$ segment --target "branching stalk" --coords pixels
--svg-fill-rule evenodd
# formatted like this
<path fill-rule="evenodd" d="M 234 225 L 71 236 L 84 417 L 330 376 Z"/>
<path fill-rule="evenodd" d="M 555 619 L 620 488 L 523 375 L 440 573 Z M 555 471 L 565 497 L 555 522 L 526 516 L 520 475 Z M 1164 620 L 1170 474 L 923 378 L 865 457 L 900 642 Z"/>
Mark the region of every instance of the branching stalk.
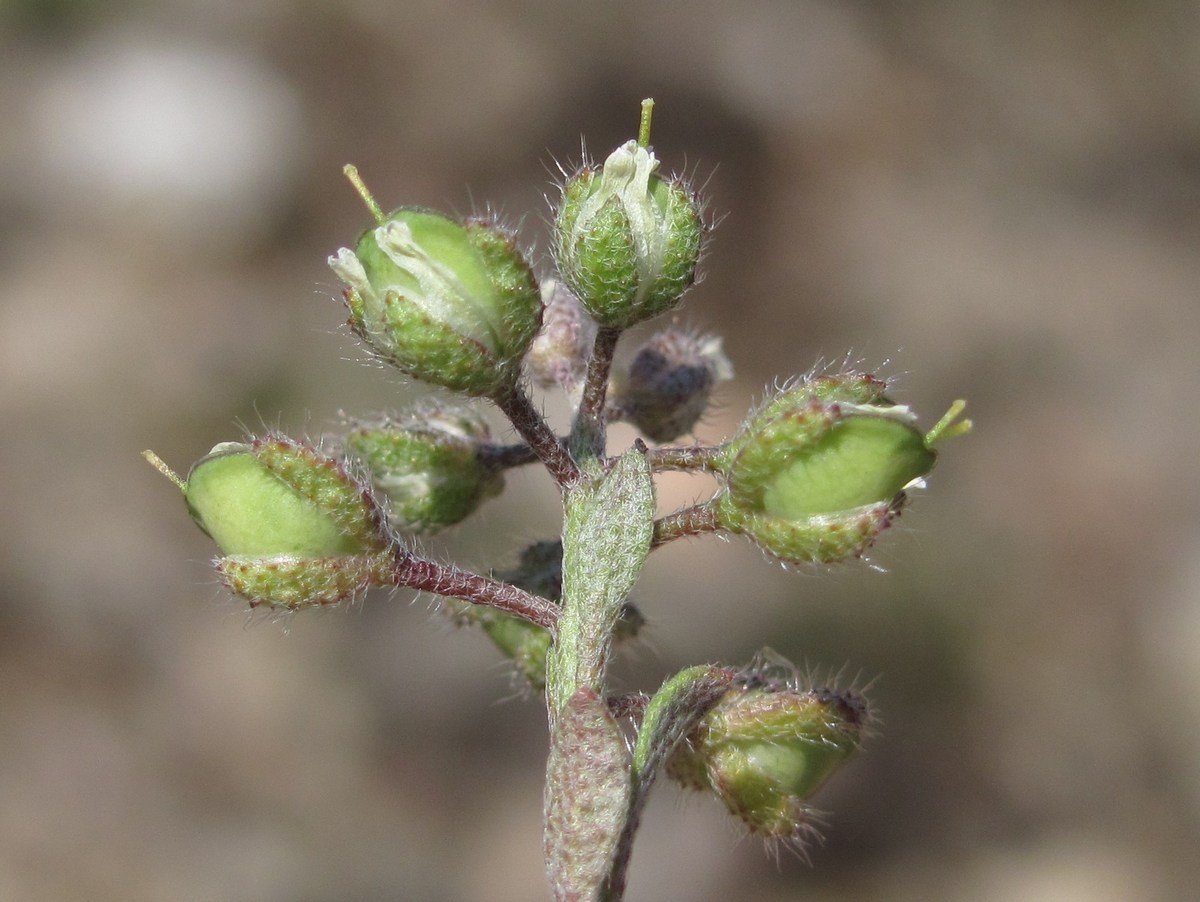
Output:
<path fill-rule="evenodd" d="M 718 459 L 722 449 L 718 447 L 693 446 L 651 448 L 648 452 L 648 459 L 652 468 L 657 472 L 668 471 L 691 471 L 716 472 Z"/>
<path fill-rule="evenodd" d="M 522 443 L 507 445 L 485 445 L 480 448 L 478 455 L 479 461 L 486 466 L 501 470 L 514 468 L 538 462 L 539 458 L 532 448 L 528 444 Z"/>
<path fill-rule="evenodd" d="M 532 594 L 510 584 L 455 567 L 417 557 L 401 549 L 396 554 L 388 579 L 392 585 L 465 600 L 475 604 L 490 606 L 552 631 L 556 628 L 559 615 L 558 606 L 548 600 Z"/>
<path fill-rule="evenodd" d="M 686 508 L 658 519 L 654 525 L 654 535 L 651 547 L 657 547 L 679 538 L 694 536 L 719 530 L 712 507 L 707 502 Z"/>
<path fill-rule="evenodd" d="M 571 455 L 535 407 L 527 394 L 518 386 L 513 386 L 509 391 L 492 400 L 508 418 L 516 430 L 525 440 L 532 451 L 543 463 L 562 490 L 577 483 L 581 477 L 579 469 Z"/>
<path fill-rule="evenodd" d="M 622 330 L 612 327 L 600 327 L 597 332 L 592 352 L 588 364 L 581 400 L 572 429 L 569 445 L 578 458 L 596 458 L 604 454 L 606 434 L 605 411 L 608 382 L 616 347 Z"/>

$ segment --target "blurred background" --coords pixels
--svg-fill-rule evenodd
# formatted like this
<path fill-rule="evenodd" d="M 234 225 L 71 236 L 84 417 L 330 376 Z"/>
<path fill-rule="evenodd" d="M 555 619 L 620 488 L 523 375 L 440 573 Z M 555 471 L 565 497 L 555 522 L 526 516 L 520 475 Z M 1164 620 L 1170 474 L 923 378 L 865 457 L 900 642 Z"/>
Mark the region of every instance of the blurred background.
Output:
<path fill-rule="evenodd" d="M 638 2 L 298 0 L 4 0 L 0 15 L 0 477 L 0 898 L 28 900 L 526 900 L 548 898 L 539 850 L 545 711 L 520 695 L 484 637 L 452 628 L 427 600 L 380 594 L 346 610 L 252 616 L 219 589 L 208 566 L 214 548 L 189 521 L 177 492 L 138 456 L 149 446 L 182 472 L 213 444 L 268 425 L 312 435 L 336 428 L 338 411 L 380 412 L 424 391 L 369 364 L 349 336 L 326 257 L 369 223 L 340 166 L 354 160 L 385 207 L 411 202 L 463 213 L 490 207 L 517 223 L 546 273 L 546 194 L 585 144 L 599 158 L 635 133 L 640 99 L 657 98 L 653 142 L 666 167 L 694 174 L 721 225 L 680 321 L 722 334 L 738 372 L 697 437 L 721 441 L 774 379 L 848 356 L 897 379 L 896 397 L 934 421 L 955 397 L 968 397 L 976 432 L 947 446 L 930 487 L 863 565 L 785 574 L 742 541 L 677 543 L 654 554 L 636 597 L 652 628 L 612 674 L 618 687 L 651 689 L 676 669 L 702 661 L 743 662 L 764 645 L 815 671 L 873 680 L 881 734 L 814 800 L 829 822 L 808 863 L 745 838 L 715 801 L 658 786 L 634 855 L 629 900 L 1165 900 L 1194 898 L 1200 830 L 1200 500 L 1195 469 L 1200 423 L 1186 396 L 1200 374 L 1200 7 L 1190 2 Z M 543 472 L 527 470 L 470 523 L 424 544 L 429 553 L 479 568 L 510 564 L 523 543 L 558 534 L 556 498 Z M 707 493 L 704 480 L 671 478 L 660 489 L 664 512 Z"/>

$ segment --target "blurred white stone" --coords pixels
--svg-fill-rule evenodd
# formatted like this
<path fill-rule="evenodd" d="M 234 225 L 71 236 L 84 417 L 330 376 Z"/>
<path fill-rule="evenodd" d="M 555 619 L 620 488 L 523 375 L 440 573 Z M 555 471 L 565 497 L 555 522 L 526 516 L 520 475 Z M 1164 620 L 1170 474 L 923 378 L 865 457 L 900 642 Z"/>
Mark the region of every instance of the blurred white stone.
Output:
<path fill-rule="evenodd" d="M 32 98 L 33 135 L 45 190 L 52 195 L 55 208 L 139 234 L 152 233 L 162 242 L 186 241 L 197 249 L 224 249 L 251 236 L 269 220 L 297 169 L 303 138 L 299 102 L 289 86 L 252 57 L 223 47 L 177 42 L 154 36 L 119 34 L 98 37 L 41 84 Z"/>

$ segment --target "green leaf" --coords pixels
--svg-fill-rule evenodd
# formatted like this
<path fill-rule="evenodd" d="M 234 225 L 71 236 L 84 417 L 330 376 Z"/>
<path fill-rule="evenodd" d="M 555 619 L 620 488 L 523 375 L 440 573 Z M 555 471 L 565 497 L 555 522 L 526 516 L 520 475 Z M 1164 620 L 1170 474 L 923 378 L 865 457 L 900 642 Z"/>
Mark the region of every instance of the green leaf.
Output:
<path fill-rule="evenodd" d="M 594 899 L 608 872 L 626 820 L 630 794 L 628 755 L 621 731 L 605 704 L 592 688 L 581 688 L 559 709 L 552 734 L 545 795 L 545 856 L 548 876 L 557 899 Z"/>
<path fill-rule="evenodd" d="M 650 549 L 655 508 L 653 483 L 649 464 L 643 451 L 631 449 L 619 459 L 611 471 L 592 483 L 570 490 L 565 501 L 562 614 L 558 624 L 558 637 L 551 656 L 547 678 L 551 713 L 558 709 L 582 686 L 601 687 L 612 631 L 625 600 L 637 580 Z"/>

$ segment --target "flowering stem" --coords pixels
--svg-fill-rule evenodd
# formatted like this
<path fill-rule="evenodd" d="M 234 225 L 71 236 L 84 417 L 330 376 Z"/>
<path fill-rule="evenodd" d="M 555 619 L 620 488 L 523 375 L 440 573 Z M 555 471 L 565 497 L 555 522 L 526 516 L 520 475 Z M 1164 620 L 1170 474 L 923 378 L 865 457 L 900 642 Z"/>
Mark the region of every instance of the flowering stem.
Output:
<path fill-rule="evenodd" d="M 684 447 L 675 447 L 653 448 L 648 450 L 648 459 L 653 469 L 657 472 L 669 470 L 680 471 L 699 471 L 716 472 L 721 447 L 686 446 Z"/>
<path fill-rule="evenodd" d="M 605 444 L 605 403 L 609 377 L 615 351 L 621 332 L 620 328 L 603 326 L 598 329 L 589 361 L 579 408 L 572 428 L 570 446 L 578 458 L 595 458 L 603 455 Z"/>
<path fill-rule="evenodd" d="M 655 521 L 652 547 L 658 547 L 668 542 L 682 537 L 699 535 L 705 533 L 718 531 L 714 510 L 707 502 L 680 510 Z"/>
<path fill-rule="evenodd" d="M 604 680 L 615 624 L 648 555 L 653 530 L 654 496 L 652 475 L 642 450 L 634 448 L 621 457 L 611 469 L 564 492 L 563 559 L 561 612 L 557 634 L 546 658 L 546 697 L 550 717 L 551 747 L 547 768 L 544 846 L 548 873 L 557 901 L 599 899 L 628 814 L 632 787 L 625 739 L 604 698 Z"/>
<path fill-rule="evenodd" d="M 551 474 L 562 490 L 579 482 L 581 475 L 577 465 L 566 448 L 534 406 L 528 395 L 518 386 L 514 387 L 492 399 Z"/>
<path fill-rule="evenodd" d="M 531 447 L 524 443 L 506 445 L 485 444 L 479 448 L 478 457 L 481 464 L 499 470 L 509 469 L 537 462 L 539 458 Z"/>
<path fill-rule="evenodd" d="M 455 567 L 416 557 L 403 549 L 398 549 L 386 578 L 389 584 L 433 593 L 438 595 L 463 599 L 475 604 L 491 606 L 554 632 L 557 624 L 560 609 L 553 602 L 527 592 L 510 584 Z"/>

